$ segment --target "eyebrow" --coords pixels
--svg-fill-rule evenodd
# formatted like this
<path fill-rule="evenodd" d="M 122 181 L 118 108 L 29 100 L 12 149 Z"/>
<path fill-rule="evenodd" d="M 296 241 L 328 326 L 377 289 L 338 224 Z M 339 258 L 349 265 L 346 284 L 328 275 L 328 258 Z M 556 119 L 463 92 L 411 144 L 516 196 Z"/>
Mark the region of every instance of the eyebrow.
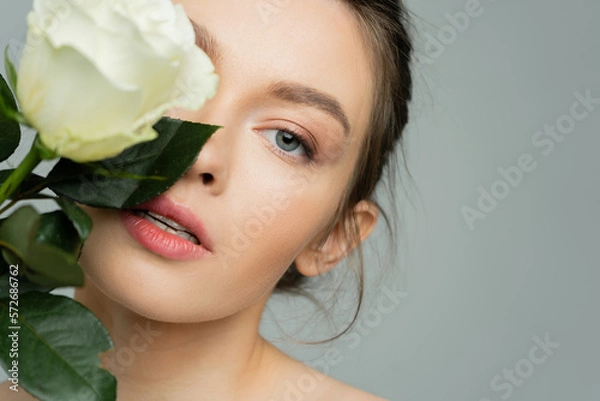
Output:
<path fill-rule="evenodd" d="M 217 40 L 213 37 L 206 27 L 203 26 L 190 19 L 190 21 L 194 29 L 196 45 L 200 48 L 215 62 L 221 57 L 222 52 Z"/>
<path fill-rule="evenodd" d="M 274 84 L 268 90 L 269 95 L 284 101 L 301 105 L 304 105 L 318 109 L 330 115 L 338 121 L 344 129 L 344 135 L 348 135 L 350 128 L 349 120 L 340 103 L 332 96 L 318 90 L 298 83 L 282 81 Z"/>
<path fill-rule="evenodd" d="M 343 127 L 345 137 L 350 131 L 350 122 L 339 101 L 332 96 L 316 89 L 295 82 L 281 81 L 270 86 L 268 90 L 269 95 L 278 99 L 295 104 L 309 106 L 320 110 L 328 114 L 338 121 Z M 215 62 L 222 54 L 222 50 L 217 40 L 211 34 L 207 28 L 190 19 L 192 25 L 196 36 L 196 45 L 205 51 L 206 54 Z"/>

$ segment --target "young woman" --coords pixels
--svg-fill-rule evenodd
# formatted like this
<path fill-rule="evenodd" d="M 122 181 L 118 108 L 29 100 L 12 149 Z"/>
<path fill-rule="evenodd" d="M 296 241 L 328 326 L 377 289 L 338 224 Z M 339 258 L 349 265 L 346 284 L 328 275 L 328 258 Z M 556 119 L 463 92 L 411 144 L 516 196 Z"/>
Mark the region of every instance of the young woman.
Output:
<path fill-rule="evenodd" d="M 179 0 L 197 30 L 198 44 L 211 56 L 221 80 L 217 95 L 196 113 L 172 110 L 169 116 L 223 126 L 204 146 L 191 170 L 163 195 L 131 211 L 88 209 L 95 227 L 82 252 L 81 263 L 86 273 L 86 286 L 76 291 L 76 299 L 96 313 L 110 331 L 116 350 L 103 356 L 103 363 L 118 379 L 118 401 L 143 400 L 238 400 L 251 401 L 324 400 L 374 400 L 381 399 L 324 376 L 282 353 L 259 335 L 259 324 L 265 304 L 275 289 L 295 289 L 301 281 L 331 270 L 372 232 L 380 213 L 372 194 L 408 120 L 407 104 L 411 98 L 410 46 L 404 9 L 394 0 L 309 0 L 295 1 L 219 0 Z"/>

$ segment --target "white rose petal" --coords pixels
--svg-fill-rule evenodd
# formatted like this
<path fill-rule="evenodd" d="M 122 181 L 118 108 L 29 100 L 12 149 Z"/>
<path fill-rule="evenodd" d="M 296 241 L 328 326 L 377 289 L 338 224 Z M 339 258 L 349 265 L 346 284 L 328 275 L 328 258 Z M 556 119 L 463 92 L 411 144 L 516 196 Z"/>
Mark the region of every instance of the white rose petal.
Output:
<path fill-rule="evenodd" d="M 196 110 L 215 94 L 219 82 L 213 64 L 206 54 L 196 46 L 193 28 L 181 6 L 175 6 L 168 0 L 34 0 L 34 9 L 28 17 L 29 28 L 26 47 L 20 64 L 17 96 L 26 117 L 39 132 L 42 142 L 60 155 L 79 162 L 98 160 L 115 156 L 130 146 L 157 137 L 151 126 L 173 106 Z"/>

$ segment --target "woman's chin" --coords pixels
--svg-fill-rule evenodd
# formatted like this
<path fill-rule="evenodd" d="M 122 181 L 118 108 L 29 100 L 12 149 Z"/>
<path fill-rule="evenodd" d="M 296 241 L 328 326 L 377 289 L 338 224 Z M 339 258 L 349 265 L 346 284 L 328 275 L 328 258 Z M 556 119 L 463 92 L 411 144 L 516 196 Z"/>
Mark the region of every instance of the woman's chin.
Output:
<path fill-rule="evenodd" d="M 112 303 L 149 319 L 168 322 L 183 321 L 192 318 L 189 309 L 173 306 L 189 304 L 184 298 L 190 292 L 185 288 L 191 286 L 191 280 L 172 273 L 175 267 L 167 260 L 151 253 L 134 240 L 123 227 L 117 211 L 86 208 L 94 222 L 94 229 L 84 245 L 80 259 L 80 263 L 86 275 L 86 286 L 77 292 L 84 301 L 91 295 L 104 298 L 103 302 Z M 189 275 L 189 267 L 178 266 L 184 271 Z"/>
<path fill-rule="evenodd" d="M 148 319 L 168 323 L 197 323 L 218 320 L 237 313 L 252 303 L 253 293 L 240 297 L 231 297 L 232 290 L 219 285 L 216 277 L 208 277 L 196 270 L 183 268 L 179 270 L 166 261 L 161 263 L 142 261 L 135 254 L 127 258 L 118 257 L 125 252 L 114 252 L 100 259 L 88 250 L 82 254 L 81 263 L 86 275 L 86 284 L 79 292 L 84 304 L 86 299 L 92 298 L 109 307 L 122 308 L 125 313 L 128 311 Z M 245 297 L 251 301 L 245 302 Z"/>

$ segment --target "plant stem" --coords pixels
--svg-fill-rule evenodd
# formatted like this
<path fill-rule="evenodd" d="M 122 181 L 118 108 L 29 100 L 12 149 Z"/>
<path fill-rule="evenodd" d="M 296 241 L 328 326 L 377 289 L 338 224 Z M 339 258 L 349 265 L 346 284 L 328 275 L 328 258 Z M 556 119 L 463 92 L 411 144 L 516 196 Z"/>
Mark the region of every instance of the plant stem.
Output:
<path fill-rule="evenodd" d="M 0 187 L 0 205 L 13 194 L 24 180 L 42 160 L 38 147 L 34 143 L 28 153 L 23 160 Z"/>

